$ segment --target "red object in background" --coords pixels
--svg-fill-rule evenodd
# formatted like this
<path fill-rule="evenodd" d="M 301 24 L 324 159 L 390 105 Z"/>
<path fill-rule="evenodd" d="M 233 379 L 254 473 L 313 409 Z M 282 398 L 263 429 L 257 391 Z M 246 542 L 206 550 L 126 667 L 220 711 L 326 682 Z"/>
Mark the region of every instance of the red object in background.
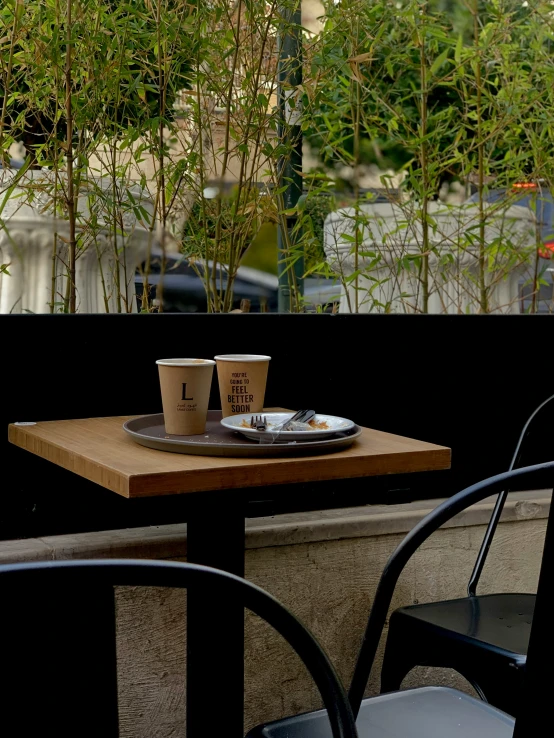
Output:
<path fill-rule="evenodd" d="M 554 258 L 554 240 L 551 240 L 544 243 L 543 246 L 538 248 L 538 253 L 541 258 L 548 259 Z M 534 183 L 520 182 L 512 185 L 513 189 L 537 189 L 538 185 Z"/>
<path fill-rule="evenodd" d="M 547 259 L 554 258 L 554 241 L 549 241 L 544 243 L 542 247 L 538 249 L 539 257 Z"/>

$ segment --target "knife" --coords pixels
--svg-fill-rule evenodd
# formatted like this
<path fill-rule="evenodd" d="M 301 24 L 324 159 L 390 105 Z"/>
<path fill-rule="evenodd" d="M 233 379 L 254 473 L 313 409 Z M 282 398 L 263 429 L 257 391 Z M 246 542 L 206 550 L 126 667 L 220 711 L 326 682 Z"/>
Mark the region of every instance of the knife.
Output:
<path fill-rule="evenodd" d="M 314 410 L 310 409 L 304 409 L 298 411 L 290 418 L 283 423 L 277 430 L 280 432 L 287 429 L 292 422 L 307 422 L 313 418 L 316 414 Z"/>

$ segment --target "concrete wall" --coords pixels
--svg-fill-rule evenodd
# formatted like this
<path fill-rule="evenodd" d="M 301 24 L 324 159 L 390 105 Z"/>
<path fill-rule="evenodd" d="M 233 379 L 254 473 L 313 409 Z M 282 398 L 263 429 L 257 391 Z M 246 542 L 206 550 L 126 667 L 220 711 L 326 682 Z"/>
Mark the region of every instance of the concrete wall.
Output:
<path fill-rule="evenodd" d="M 407 531 L 438 501 L 424 501 L 405 505 L 381 507 L 376 506 L 252 519 L 247 522 L 246 577 L 273 593 L 303 619 L 324 645 L 343 679 L 348 683 L 377 582 L 386 560 Z M 137 738 L 176 738 L 184 735 L 185 701 L 186 594 L 174 591 L 123 588 L 118 591 L 118 635 L 121 735 Z M 283 641 L 255 617 L 247 616 L 246 641 L 246 726 L 320 706 L 320 700 L 302 665 Z M 411 561 L 398 584 L 393 606 L 465 595 L 466 584 L 492 507 L 488 501 L 467 511 L 436 533 Z M 0 546 L 0 562 L 71 558 L 122 557 L 168 559 L 186 559 L 186 525 L 167 526 L 4 542 Z M 535 591 L 550 497 L 546 492 L 536 491 L 512 495 L 497 533 L 479 591 Z M 406 684 L 443 683 L 468 688 L 459 677 L 444 670 L 419 669 L 407 676 Z M 225 688 L 214 669 L 214 694 Z M 378 668 L 374 670 L 368 693 L 376 692 Z"/>

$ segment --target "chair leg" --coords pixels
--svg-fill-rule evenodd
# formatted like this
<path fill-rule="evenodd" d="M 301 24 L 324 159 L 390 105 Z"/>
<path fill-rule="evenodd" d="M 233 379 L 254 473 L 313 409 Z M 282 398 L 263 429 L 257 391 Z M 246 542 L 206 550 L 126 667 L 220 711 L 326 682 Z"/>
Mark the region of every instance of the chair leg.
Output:
<path fill-rule="evenodd" d="M 523 670 L 510 665 L 491 664 L 486 654 L 482 658 L 477 650 L 469 651 L 459 644 L 443 641 L 439 638 L 429 639 L 418 637 L 418 633 L 397 627 L 391 617 L 381 673 L 381 694 L 399 690 L 406 675 L 416 666 L 428 666 L 453 669 L 466 679 L 476 690 L 480 698 L 509 714 L 515 716 L 517 712 L 522 685 Z"/>
<path fill-rule="evenodd" d="M 495 707 L 515 717 L 517 717 L 522 687 L 523 671 L 515 669 L 512 677 L 507 679 L 503 678 L 499 675 L 497 679 L 489 680 L 478 679 L 478 683 L 484 694 L 488 702 Z"/>
<path fill-rule="evenodd" d="M 396 653 L 392 654 L 390 649 L 386 647 L 381 672 L 381 693 L 396 691 L 400 689 L 402 681 L 411 670 L 413 668 L 418 665 L 416 661 L 398 657 L 398 649 L 395 648 Z"/>
<path fill-rule="evenodd" d="M 419 653 L 419 649 L 414 647 L 414 638 L 412 633 L 404 628 L 402 623 L 397 624 L 394 612 L 390 619 L 381 672 L 381 693 L 399 690 L 402 682 L 408 673 L 415 667 L 425 663 L 423 653 Z"/>

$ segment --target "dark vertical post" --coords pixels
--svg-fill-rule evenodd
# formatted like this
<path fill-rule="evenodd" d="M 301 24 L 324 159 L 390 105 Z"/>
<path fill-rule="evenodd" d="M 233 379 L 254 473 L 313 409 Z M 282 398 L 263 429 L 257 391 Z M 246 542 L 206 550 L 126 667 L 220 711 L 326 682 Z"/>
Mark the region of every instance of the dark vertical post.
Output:
<path fill-rule="evenodd" d="M 279 117 L 279 140 L 287 149 L 279 164 L 279 187 L 285 187 L 283 198 L 285 210 L 289 211 L 295 207 L 302 192 L 302 133 L 300 123 L 301 110 L 300 89 L 302 82 L 302 50 L 300 1 L 293 7 L 281 7 L 282 27 L 279 43 L 278 81 Z M 292 312 L 295 289 L 303 295 L 303 280 L 304 262 L 303 257 L 297 259 L 293 267 L 290 266 L 291 250 L 298 238 L 299 233 L 295 230 L 297 216 L 282 216 L 278 228 L 278 271 L 279 279 L 278 312 Z"/>

